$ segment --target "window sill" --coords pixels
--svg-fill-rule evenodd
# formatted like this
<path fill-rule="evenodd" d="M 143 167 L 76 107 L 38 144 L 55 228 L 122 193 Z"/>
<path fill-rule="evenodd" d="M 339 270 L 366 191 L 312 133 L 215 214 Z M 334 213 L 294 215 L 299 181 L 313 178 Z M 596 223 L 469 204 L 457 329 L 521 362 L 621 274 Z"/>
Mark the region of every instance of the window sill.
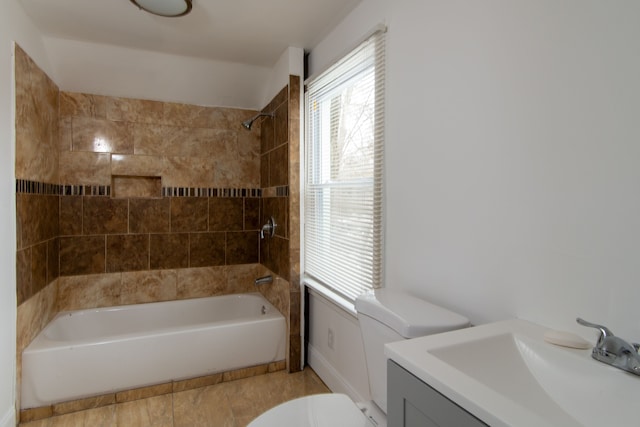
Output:
<path fill-rule="evenodd" d="M 331 302 L 349 314 L 356 318 L 357 318 L 357 312 L 353 303 L 341 296 L 315 281 L 309 278 L 305 277 L 303 280 L 303 284 L 308 287 L 313 291 Z"/>

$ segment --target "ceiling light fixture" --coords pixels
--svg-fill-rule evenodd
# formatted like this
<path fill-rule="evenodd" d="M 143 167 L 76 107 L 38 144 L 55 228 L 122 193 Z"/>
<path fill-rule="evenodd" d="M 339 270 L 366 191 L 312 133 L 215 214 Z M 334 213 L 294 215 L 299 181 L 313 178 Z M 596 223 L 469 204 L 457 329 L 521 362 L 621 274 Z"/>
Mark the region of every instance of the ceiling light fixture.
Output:
<path fill-rule="evenodd" d="M 139 8 L 155 15 L 166 17 L 179 17 L 188 14 L 192 8 L 192 0 L 129 0 Z"/>

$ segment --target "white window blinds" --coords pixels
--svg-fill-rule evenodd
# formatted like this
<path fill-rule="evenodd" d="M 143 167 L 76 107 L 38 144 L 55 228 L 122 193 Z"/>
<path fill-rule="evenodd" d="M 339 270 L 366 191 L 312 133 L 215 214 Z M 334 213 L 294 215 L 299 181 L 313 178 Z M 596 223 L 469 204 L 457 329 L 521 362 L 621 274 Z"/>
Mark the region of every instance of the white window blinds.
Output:
<path fill-rule="evenodd" d="M 324 73 L 308 83 L 305 97 L 306 117 L 304 223 L 304 263 L 305 275 L 353 302 L 356 296 L 370 289 L 380 287 L 382 280 L 382 258 L 383 236 L 382 224 L 384 117 L 385 54 L 384 31 L 378 31 L 372 36 Z"/>

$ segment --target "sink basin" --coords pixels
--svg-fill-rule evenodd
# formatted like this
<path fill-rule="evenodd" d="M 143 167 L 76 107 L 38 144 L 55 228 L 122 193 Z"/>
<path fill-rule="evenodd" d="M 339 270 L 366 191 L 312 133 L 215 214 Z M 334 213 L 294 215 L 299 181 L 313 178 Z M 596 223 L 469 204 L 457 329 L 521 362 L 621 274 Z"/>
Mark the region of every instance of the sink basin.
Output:
<path fill-rule="evenodd" d="M 584 426 L 637 425 L 637 403 L 640 390 L 640 377 L 598 362 L 591 358 L 591 350 L 568 349 L 545 342 L 543 336 L 546 328 L 523 320 L 515 319 L 386 345 L 385 352 L 387 356 L 438 391 L 492 427 L 503 426 Z"/>

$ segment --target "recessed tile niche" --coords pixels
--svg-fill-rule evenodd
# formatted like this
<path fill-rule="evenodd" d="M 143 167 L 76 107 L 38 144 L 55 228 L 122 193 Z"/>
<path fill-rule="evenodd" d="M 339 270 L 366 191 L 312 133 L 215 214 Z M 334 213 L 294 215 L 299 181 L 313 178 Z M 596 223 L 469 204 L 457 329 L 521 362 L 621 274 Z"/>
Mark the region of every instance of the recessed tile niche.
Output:
<path fill-rule="evenodd" d="M 157 198 L 162 197 L 162 186 L 161 177 L 137 176 L 122 176 L 114 175 L 112 178 L 112 197 L 119 198 Z"/>

